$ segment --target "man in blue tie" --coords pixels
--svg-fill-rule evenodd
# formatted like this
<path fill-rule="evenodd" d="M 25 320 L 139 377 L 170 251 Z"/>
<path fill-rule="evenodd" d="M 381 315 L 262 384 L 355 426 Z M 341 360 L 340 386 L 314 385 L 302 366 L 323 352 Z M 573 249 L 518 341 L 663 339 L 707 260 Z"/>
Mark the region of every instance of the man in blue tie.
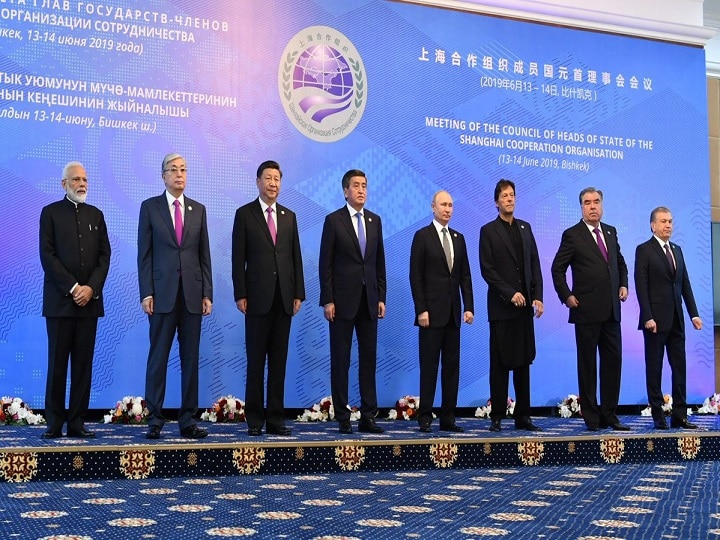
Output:
<path fill-rule="evenodd" d="M 360 413 L 359 431 L 377 433 L 385 431 L 373 420 L 377 413 L 376 370 L 378 320 L 384 318 L 386 295 L 386 270 L 381 220 L 379 216 L 364 208 L 367 195 L 367 178 L 363 171 L 354 169 L 346 172 L 341 181 L 346 205 L 326 216 L 322 233 L 319 258 L 320 302 L 325 319 L 329 322 L 332 397 L 335 416 L 341 434 L 352 434 L 348 404 L 348 375 L 353 332 L 357 335 L 359 358 Z"/>

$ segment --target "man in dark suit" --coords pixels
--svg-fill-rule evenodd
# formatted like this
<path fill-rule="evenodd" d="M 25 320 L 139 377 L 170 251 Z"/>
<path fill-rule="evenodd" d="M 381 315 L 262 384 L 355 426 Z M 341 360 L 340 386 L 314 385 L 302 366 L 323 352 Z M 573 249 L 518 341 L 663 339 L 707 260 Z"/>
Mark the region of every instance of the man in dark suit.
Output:
<path fill-rule="evenodd" d="M 530 417 L 530 366 L 536 354 L 533 318 L 543 315 L 543 283 L 538 252 L 530 224 L 514 217 L 515 203 L 515 185 L 512 181 L 502 179 L 496 185 L 494 195 L 499 217 L 481 227 L 479 246 L 481 273 L 488 285 L 487 298 L 487 309 L 490 328 L 490 355 L 491 431 L 501 431 L 501 419 L 505 416 L 509 376 L 512 370 L 516 401 L 514 410 L 515 428 L 532 431 L 541 431 L 540 427 L 534 425 Z"/>
<path fill-rule="evenodd" d="M 460 359 L 460 328 L 462 322 L 472 324 L 474 316 L 474 307 L 471 274 L 464 236 L 457 231 L 448 227 L 453 211 L 453 199 L 447 191 L 438 191 L 433 197 L 431 204 L 433 215 L 432 223 L 416 232 L 412 242 L 410 260 L 410 282 L 415 312 L 415 325 L 419 327 L 420 397 L 418 418 L 420 432 L 431 432 L 432 415 L 439 364 L 442 356 L 441 382 L 442 398 L 439 419 L 440 431 L 463 432 L 463 428 L 455 423 L 455 413 L 459 383 Z"/>
<path fill-rule="evenodd" d="M 42 315 L 46 318 L 48 341 L 48 366 L 45 401 L 45 415 L 48 428 L 41 437 L 45 439 L 62 437 L 62 425 L 67 420 L 67 437 L 94 438 L 94 433 L 85 429 L 84 420 L 89 404 L 92 369 L 98 318 L 104 316 L 102 290 L 108 274 L 111 250 L 103 213 L 96 207 L 86 204 L 88 181 L 85 169 L 79 162 L 70 162 L 64 168 L 62 182 L 66 195 L 62 200 L 43 207 L 40 218 L 39 252 L 44 274 Z M 65 409 L 66 383 L 69 358 L 71 362 L 71 383 L 68 410 Z"/>
<path fill-rule="evenodd" d="M 348 404 L 348 376 L 353 330 L 357 335 L 359 360 L 359 386 L 361 399 L 359 431 L 378 433 L 385 431 L 373 420 L 377 413 L 376 372 L 378 319 L 385 317 L 386 285 L 386 271 L 381 218 L 364 208 L 367 195 L 367 181 L 365 173 L 359 170 L 348 170 L 342 178 L 342 189 L 348 204 L 326 216 L 323 228 L 319 256 L 320 302 L 325 318 L 329 321 L 332 401 L 341 434 L 352 434 Z"/>
<path fill-rule="evenodd" d="M 621 317 L 620 302 L 625 302 L 628 294 L 628 270 L 619 246 L 616 228 L 601 222 L 603 211 L 603 193 L 591 186 L 582 190 L 579 197 L 583 220 L 563 232 L 561 243 L 553 261 L 551 270 L 555 289 L 560 299 L 569 309 L 569 322 L 575 325 L 579 389 L 582 414 L 588 430 L 593 431 L 606 427 L 625 431 L 630 429 L 615 416 L 619 398 L 622 360 Z M 600 405 L 597 400 L 597 354 L 599 350 Z M 566 271 L 571 266 L 572 289 L 568 286 Z"/>
<path fill-rule="evenodd" d="M 304 280 L 298 228 L 295 213 L 277 203 L 281 185 L 282 174 L 279 164 L 274 161 L 265 161 L 258 167 L 256 181 L 260 197 L 236 210 L 232 239 L 232 272 L 234 292 L 237 307 L 245 316 L 245 330 L 247 363 L 245 409 L 249 436 L 262 436 L 262 428 L 266 421 L 268 434 L 289 435 L 292 431 L 284 424 L 284 389 L 289 337 L 292 317 L 298 312 L 305 297 Z M 267 391 L 267 413 L 264 408 L 264 378 L 266 357 L 268 370 Z"/>
<path fill-rule="evenodd" d="M 669 242 L 673 229 L 672 213 L 665 207 L 658 207 L 651 212 L 650 225 L 654 236 L 636 248 L 634 277 L 640 312 L 638 329 L 643 331 L 645 355 L 647 393 L 655 428 L 662 430 L 669 429 L 662 410 L 663 400 L 661 385 L 664 351 L 666 351 L 672 374 L 672 391 L 673 407 L 670 426 L 696 430 L 698 426 L 687 421 L 685 329 L 682 305 L 683 299 L 694 329 L 702 330 L 702 324 L 692 290 L 682 251 L 679 245 Z"/>
<path fill-rule="evenodd" d="M 184 157 L 173 153 L 164 157 L 162 164 L 162 177 L 167 189 L 162 195 L 145 200 L 141 205 L 138 230 L 138 278 L 143 311 L 148 315 L 150 326 L 150 346 L 147 364 L 145 397 L 149 413 L 147 439 L 158 439 L 165 421 L 162 410 L 165 394 L 168 357 L 176 331 L 178 336 L 181 370 L 181 403 L 178 420 L 181 435 L 186 438 L 199 439 L 207 436 L 207 430 L 197 427 L 195 417 L 198 404 L 198 378 L 201 319 L 212 312 L 212 275 L 206 211 L 203 205 L 184 196 L 187 178 L 187 167 Z"/>

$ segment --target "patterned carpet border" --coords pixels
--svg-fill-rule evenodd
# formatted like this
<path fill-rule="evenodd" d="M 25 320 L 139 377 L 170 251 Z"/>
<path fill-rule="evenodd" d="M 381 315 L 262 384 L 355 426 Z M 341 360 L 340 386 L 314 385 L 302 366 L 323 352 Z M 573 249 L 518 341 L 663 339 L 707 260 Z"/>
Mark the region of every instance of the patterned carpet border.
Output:
<path fill-rule="evenodd" d="M 633 428 L 630 432 L 601 431 L 599 435 L 585 431 L 581 419 L 540 418 L 536 421 L 545 431 L 534 433 L 513 430 L 511 420 L 500 434 L 487 432 L 487 421 L 472 419 L 458 420 L 466 431 L 460 435 L 437 432 L 421 435 L 413 422 L 379 422 L 387 431 L 380 435 L 357 433 L 345 439 L 339 434 L 335 423 L 293 424 L 293 435 L 286 437 L 267 436 L 256 438 L 247 436 L 244 424 L 209 426 L 211 436 L 201 441 L 191 441 L 177 437 L 177 426 L 167 426 L 159 443 L 145 440 L 145 427 L 109 425 L 93 427 L 99 437 L 92 441 L 64 438 L 48 442 L 41 439 L 42 428 L 3 426 L 0 430 L 0 482 L 74 481 L 192 477 L 429 470 L 436 469 L 472 469 L 496 467 L 590 466 L 638 463 L 670 463 L 688 461 L 720 461 L 720 433 L 717 417 L 692 417 L 703 431 L 673 430 L 666 432 L 653 431 L 650 418 L 629 417 L 621 419 Z"/>

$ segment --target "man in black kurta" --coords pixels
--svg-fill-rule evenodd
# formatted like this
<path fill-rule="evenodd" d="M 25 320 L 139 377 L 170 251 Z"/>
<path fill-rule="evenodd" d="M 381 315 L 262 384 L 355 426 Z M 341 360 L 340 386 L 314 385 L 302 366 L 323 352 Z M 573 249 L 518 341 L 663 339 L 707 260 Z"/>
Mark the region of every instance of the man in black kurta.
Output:
<path fill-rule="evenodd" d="M 495 200 L 499 214 L 497 218 L 480 229 L 480 262 L 482 275 L 488 285 L 487 308 L 490 327 L 490 357 L 491 431 L 501 431 L 501 419 L 505 416 L 509 374 L 513 370 L 513 381 L 516 397 L 514 416 L 516 429 L 539 431 L 539 427 L 533 424 L 530 415 L 530 386 L 529 367 L 536 355 L 533 318 L 543 314 L 543 285 L 536 243 L 529 223 L 514 218 L 515 200 L 515 186 L 511 180 L 500 180 L 495 187 Z"/>
<path fill-rule="evenodd" d="M 111 249 L 103 213 L 97 208 L 85 203 L 88 186 L 87 173 L 79 162 L 70 162 L 64 168 L 62 185 L 66 193 L 64 199 L 43 207 L 40 219 L 40 258 L 44 273 L 43 302 L 43 315 L 46 319 L 48 342 L 48 365 L 45 404 L 45 415 L 48 428 L 41 437 L 51 439 L 62 436 L 62 425 L 67 419 L 67 435 L 71 437 L 92 438 L 95 434 L 85 428 L 84 418 L 89 406 L 90 387 L 98 317 L 104 316 L 102 290 L 108 273 Z M 69 360 L 71 365 L 69 407 L 65 409 L 66 382 Z"/>

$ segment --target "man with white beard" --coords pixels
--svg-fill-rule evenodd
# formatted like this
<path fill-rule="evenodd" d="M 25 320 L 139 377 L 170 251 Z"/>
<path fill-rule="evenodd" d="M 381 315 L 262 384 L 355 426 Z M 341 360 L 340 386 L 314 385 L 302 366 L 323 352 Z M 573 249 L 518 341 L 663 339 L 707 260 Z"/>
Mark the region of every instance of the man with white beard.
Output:
<path fill-rule="evenodd" d="M 80 162 L 70 162 L 65 166 L 61 184 L 65 191 L 63 199 L 45 206 L 40 215 L 40 259 L 44 271 L 43 304 L 42 314 L 46 319 L 48 342 L 48 364 L 45 403 L 45 415 L 48 428 L 41 437 L 45 439 L 54 439 L 62 436 L 62 424 L 67 420 L 67 437 L 94 438 L 94 433 L 85 429 L 84 420 L 89 405 L 90 387 L 98 317 L 104 316 L 102 291 L 109 269 L 111 249 L 103 213 L 96 207 L 86 204 L 88 182 L 86 170 Z M 69 407 L 65 409 L 66 382 L 69 362 L 71 361 Z"/>

